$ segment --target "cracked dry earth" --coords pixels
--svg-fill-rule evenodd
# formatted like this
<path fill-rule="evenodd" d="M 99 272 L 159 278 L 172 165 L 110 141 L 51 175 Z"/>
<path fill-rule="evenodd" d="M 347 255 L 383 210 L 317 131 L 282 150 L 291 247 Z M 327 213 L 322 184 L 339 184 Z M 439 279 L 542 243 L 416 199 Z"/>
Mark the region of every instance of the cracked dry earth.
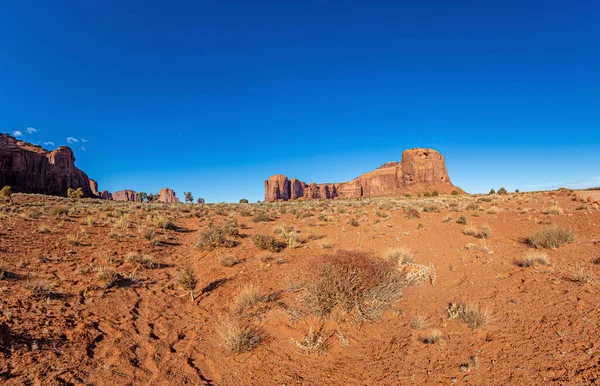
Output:
<path fill-rule="evenodd" d="M 3 273 L 0 282 L 0 381 L 7 385 L 365 385 L 454 384 L 476 385 L 595 384 L 600 374 L 599 292 L 596 281 L 600 276 L 600 210 L 582 204 L 568 191 L 493 196 L 492 201 L 481 201 L 479 196 L 265 204 L 237 205 L 173 206 L 62 199 L 35 195 L 14 194 L 15 205 L 1 202 L 0 255 Z M 380 318 L 357 323 L 334 317 L 318 318 L 303 311 L 301 285 L 313 267 L 315 258 L 341 250 L 363 250 L 383 259 L 388 249 L 401 246 L 411 250 L 417 263 L 436 266 L 435 285 L 427 281 L 405 289 L 402 299 L 392 304 Z M 514 262 L 535 250 L 523 241 L 536 230 L 555 226 L 569 227 L 576 235 L 573 243 L 544 251 L 550 264 L 524 268 Z M 232 354 L 216 331 L 220 320 L 230 316 L 246 319 L 262 331 L 262 341 L 247 352 Z M 266 260 L 251 240 L 254 234 L 274 235 L 273 229 L 284 224 L 296 226 L 298 243 Z M 233 219 L 242 225 L 235 247 L 198 250 L 195 245 L 210 223 L 222 224 Z M 466 301 L 489 310 L 491 319 L 477 330 L 447 316 L 448 303 Z M 250 283 L 264 296 L 243 313 L 236 309 L 236 296 Z M 178 276 L 185 267 L 194 269 L 198 282 L 194 302 L 180 287 Z M 301 341 L 312 328 L 322 336 L 324 349 L 310 354 L 293 342 Z M 487 240 L 464 234 L 464 226 L 455 222 L 462 214 L 477 228 L 488 225 L 493 232 Z M 126 258 L 131 252 L 151 255 L 157 266 L 145 267 Z M 161 215 L 174 221 L 178 230 L 158 228 L 153 220 Z M 274 221 L 253 223 L 248 213 L 267 212 Z M 241 259 L 232 268 L 221 265 L 218 259 L 229 255 Z M 406 219 L 404 207 L 418 208 L 421 218 Z M 102 269 L 117 273 L 109 285 L 103 282 Z M 432 343 L 427 339 L 435 329 L 444 337 Z M 439 206 L 440 212 L 423 210 L 429 202 Z M 563 214 L 548 214 L 548 207 L 559 206 Z M 56 206 L 66 206 L 69 213 L 57 214 Z M 357 219 L 358 226 L 349 225 L 349 219 Z"/>

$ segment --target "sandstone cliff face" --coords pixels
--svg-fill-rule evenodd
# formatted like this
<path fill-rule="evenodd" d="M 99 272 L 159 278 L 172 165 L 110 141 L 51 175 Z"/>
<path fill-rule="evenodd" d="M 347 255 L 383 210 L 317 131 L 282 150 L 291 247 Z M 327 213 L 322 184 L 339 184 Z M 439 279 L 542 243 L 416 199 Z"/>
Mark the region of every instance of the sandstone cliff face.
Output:
<path fill-rule="evenodd" d="M 115 201 L 130 201 L 137 202 L 137 195 L 135 191 L 131 190 L 123 190 L 112 193 L 112 199 Z"/>
<path fill-rule="evenodd" d="M 98 185 L 96 181 L 92 179 L 89 179 L 90 183 L 90 188 L 92 192 L 93 195 L 98 196 L 99 196 L 98 187 Z"/>
<path fill-rule="evenodd" d="M 448 194 L 454 190 L 463 193 L 461 189 L 451 183 L 446 167 L 443 155 L 435 150 L 416 148 L 403 151 L 401 162 L 389 162 L 374 170 L 364 174 L 349 182 L 330 184 L 308 184 L 294 178 L 288 180 L 286 176 L 280 174 L 269 177 L 265 182 L 265 201 L 305 199 L 322 199 L 390 196 L 431 192 L 435 190 L 442 194 Z"/>
<path fill-rule="evenodd" d="M 88 176 L 74 165 L 75 159 L 73 152 L 69 147 L 62 146 L 51 152 L 46 150 L 39 146 L 20 141 L 7 134 L 0 134 L 0 186 L 11 186 L 14 192 L 36 193 L 66 196 L 68 188 L 81 188 L 85 197 L 91 197 L 93 194 Z"/>
<path fill-rule="evenodd" d="M 175 193 L 172 189 L 166 188 L 164 188 L 159 191 L 159 197 L 157 201 L 164 203 L 178 203 L 179 199 L 175 197 Z"/>

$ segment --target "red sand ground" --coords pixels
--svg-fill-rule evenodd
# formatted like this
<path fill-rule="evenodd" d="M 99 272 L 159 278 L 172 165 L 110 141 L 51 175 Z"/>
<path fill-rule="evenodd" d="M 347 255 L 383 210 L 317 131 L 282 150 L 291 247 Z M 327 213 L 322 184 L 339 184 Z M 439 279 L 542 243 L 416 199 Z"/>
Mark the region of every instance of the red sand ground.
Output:
<path fill-rule="evenodd" d="M 350 385 L 471 384 L 475 385 L 592 384 L 600 381 L 600 343 L 598 288 L 595 281 L 600 275 L 600 211 L 580 202 L 568 191 L 499 196 L 479 204 L 483 210 L 464 209 L 478 197 L 445 197 L 432 200 L 445 208 L 439 213 L 420 212 L 421 219 L 406 220 L 400 205 L 423 205 L 419 199 L 370 200 L 365 207 L 358 201 L 283 204 L 288 210 L 274 221 L 254 224 L 240 212 L 244 208 L 254 212 L 266 207 L 271 212 L 282 204 L 211 206 L 163 206 L 151 211 L 149 206 L 84 200 L 78 202 L 31 195 L 15 195 L 15 206 L 0 202 L 0 260 L 6 273 L 0 281 L 0 380 L 7 385 L 91 384 L 96 385 Z M 290 282 L 302 282 L 317 256 L 342 249 L 371 251 L 379 257 L 395 246 L 405 246 L 414 252 L 417 263 L 434 265 L 438 276 L 434 286 L 427 282 L 405 290 L 403 299 L 396 303 L 380 319 L 357 324 L 303 315 L 300 299 L 304 291 L 289 292 Z M 210 220 L 220 225 L 230 215 L 249 227 L 240 231 L 243 235 L 272 234 L 275 227 L 282 224 L 295 225 L 300 239 L 312 234 L 326 236 L 320 240 L 309 240 L 275 255 L 283 261 L 263 263 L 250 237 L 239 238 L 239 247 L 202 252 L 193 247 Z M 250 282 L 264 294 L 281 293 L 275 301 L 265 301 L 243 315 L 265 333 L 265 340 L 252 350 L 236 355 L 229 353 L 215 329 L 221 319 L 236 314 L 234 298 Z M 551 266 L 521 268 L 514 261 L 534 249 L 523 242 L 534 230 L 557 225 L 570 227 L 577 237 L 574 243 L 547 251 Z M 492 311 L 492 321 L 477 330 L 447 316 L 447 304 L 462 300 L 475 303 Z M 328 348 L 326 355 L 306 354 L 291 340 L 301 341 L 310 328 L 321 329 Z M 177 277 L 184 267 L 193 267 L 200 282 L 194 303 L 180 288 Z M 487 223 L 494 233 L 487 241 L 463 234 L 463 226 L 455 222 L 462 213 L 477 227 Z M 171 217 L 181 230 L 157 229 L 155 246 L 144 237 L 146 229 L 156 229 L 151 218 L 161 215 Z M 154 269 L 142 269 L 124 258 L 136 250 L 153 256 L 160 266 Z M 96 272 L 99 267 L 110 267 L 122 276 L 116 285 L 104 291 Z M 36 281 L 52 285 L 52 296 L 33 297 L 29 286 Z M 222 267 L 217 258 L 228 253 L 243 260 L 233 267 Z M 445 338 L 435 345 L 422 342 L 432 329 L 439 329 Z M 49 211 L 56 204 L 69 205 L 69 214 L 59 218 Z M 409 327 L 414 316 L 427 317 L 425 328 L 419 330 Z M 298 220 L 289 210 L 307 207 L 312 216 Z M 468 243 L 486 244 L 493 253 L 464 249 Z M 563 210 L 563 215 L 544 214 L 554 200 Z M 456 202 L 461 213 L 447 210 L 451 202 Z M 347 224 L 350 217 L 358 219 L 358 228 Z M 487 212 L 494 203 L 500 208 L 497 214 Z M 349 345 L 342 345 L 338 333 L 349 339 Z M 85 225 L 90 215 L 95 225 Z"/>

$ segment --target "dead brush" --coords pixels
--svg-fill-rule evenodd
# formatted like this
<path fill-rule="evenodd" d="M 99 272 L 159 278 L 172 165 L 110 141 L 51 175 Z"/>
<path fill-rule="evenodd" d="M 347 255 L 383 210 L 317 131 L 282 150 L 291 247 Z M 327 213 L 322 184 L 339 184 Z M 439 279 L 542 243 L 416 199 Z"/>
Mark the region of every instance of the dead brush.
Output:
<path fill-rule="evenodd" d="M 200 238 L 196 246 L 199 250 L 200 249 L 212 250 L 219 247 L 226 248 L 231 248 L 236 246 L 238 244 L 234 241 L 228 239 L 228 235 L 231 234 L 231 229 L 225 227 L 211 226 L 205 231 L 200 234 Z"/>
<path fill-rule="evenodd" d="M 292 338 L 292 342 L 295 346 L 299 347 L 302 352 L 306 354 L 312 354 L 327 355 L 328 349 L 326 342 L 328 339 L 323 337 L 322 332 L 322 328 L 318 331 L 314 331 L 313 327 L 310 327 L 308 332 L 305 335 L 302 340 L 298 341 Z"/>
<path fill-rule="evenodd" d="M 312 266 L 313 270 L 308 273 L 308 279 L 305 286 L 306 294 L 302 301 L 312 313 L 322 317 L 330 315 L 334 310 L 338 310 L 343 314 L 354 314 L 357 322 L 379 318 L 392 302 L 399 300 L 402 296 L 402 291 L 406 284 L 405 279 L 392 262 L 382 260 L 362 252 L 344 251 L 340 251 L 318 258 Z"/>
<path fill-rule="evenodd" d="M 490 322 L 491 318 L 491 314 L 489 310 L 481 308 L 476 304 L 464 302 L 459 302 L 457 303 L 450 303 L 447 309 L 447 314 L 450 319 L 455 319 L 466 323 L 470 328 L 474 330 L 484 326 Z"/>

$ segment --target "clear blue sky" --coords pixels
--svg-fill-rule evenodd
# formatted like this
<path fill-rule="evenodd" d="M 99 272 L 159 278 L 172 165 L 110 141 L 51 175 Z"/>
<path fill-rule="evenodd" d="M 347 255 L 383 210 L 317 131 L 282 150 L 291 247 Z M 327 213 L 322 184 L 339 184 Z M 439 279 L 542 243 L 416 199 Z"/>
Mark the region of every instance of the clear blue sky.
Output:
<path fill-rule="evenodd" d="M 100 189 L 156 192 L 164 186 L 173 188 L 181 198 L 185 189 L 211 202 L 263 199 L 263 179 L 278 172 L 310 182 L 337 182 L 351 179 L 390 160 L 399 160 L 403 149 L 414 147 L 432 147 L 445 154 L 452 182 L 471 192 L 487 192 L 491 187 L 527 190 L 567 186 L 580 187 L 600 184 L 600 1 L 295 1 L 186 1 L 8 1 L 2 1 L 0 18 L 0 132 L 21 131 L 22 139 L 54 148 L 72 139 L 78 166 L 99 183 Z"/>

